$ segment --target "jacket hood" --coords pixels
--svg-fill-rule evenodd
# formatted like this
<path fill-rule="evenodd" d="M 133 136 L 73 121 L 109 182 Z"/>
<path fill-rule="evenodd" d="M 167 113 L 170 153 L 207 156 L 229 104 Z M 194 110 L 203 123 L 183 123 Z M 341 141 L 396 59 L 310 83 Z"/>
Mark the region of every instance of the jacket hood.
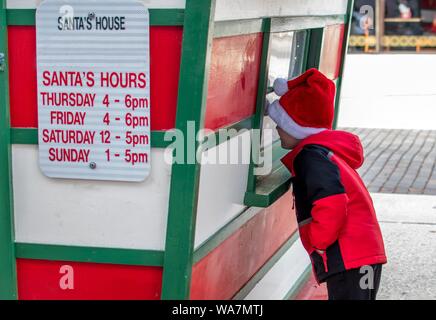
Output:
<path fill-rule="evenodd" d="M 364 158 L 362 145 L 359 137 L 349 132 L 338 130 L 326 130 L 310 136 L 300 142 L 292 151 L 282 158 L 282 162 L 293 171 L 293 161 L 298 154 L 306 145 L 313 144 L 319 145 L 325 147 L 333 152 L 337 156 L 344 160 L 351 168 L 358 169 L 363 163 Z"/>

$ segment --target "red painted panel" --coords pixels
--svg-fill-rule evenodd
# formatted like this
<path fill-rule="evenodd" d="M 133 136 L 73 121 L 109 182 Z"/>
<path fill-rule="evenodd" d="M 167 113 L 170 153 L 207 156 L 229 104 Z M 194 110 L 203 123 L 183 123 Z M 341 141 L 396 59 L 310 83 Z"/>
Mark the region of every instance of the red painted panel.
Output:
<path fill-rule="evenodd" d="M 37 127 L 37 87 L 36 64 L 36 36 L 34 27 L 26 26 L 14 27 L 8 27 L 9 68 L 9 77 L 11 116 L 11 123 L 12 127 Z"/>
<path fill-rule="evenodd" d="M 151 130 L 163 130 L 175 128 L 176 111 L 177 107 L 178 89 L 183 30 L 183 27 L 159 27 L 150 27 L 150 62 L 151 92 Z"/>
<path fill-rule="evenodd" d="M 292 201 L 290 191 L 270 207 L 265 209 L 249 221 L 193 267 L 191 291 L 191 299 L 231 299 L 243 286 L 281 246 L 297 228 L 295 216 L 291 208 Z"/>
<path fill-rule="evenodd" d="M 319 70 L 325 74 L 328 78 L 334 80 L 339 76 L 342 49 L 344 34 L 344 24 L 335 25 L 327 26 L 324 31 L 324 36 L 323 43 L 322 52 Z"/>
<path fill-rule="evenodd" d="M 150 65 L 152 113 L 151 130 L 161 130 L 174 128 L 175 124 L 178 91 L 178 87 L 183 28 L 179 27 L 150 27 Z M 10 91 L 11 121 L 12 127 L 37 127 L 37 92 L 36 69 L 36 51 L 35 28 L 31 26 L 8 26 L 10 70 Z"/>
<path fill-rule="evenodd" d="M 219 128 L 242 120 L 254 114 L 255 112 L 256 99 L 261 57 L 262 43 L 263 35 L 259 34 L 240 35 L 236 36 L 217 38 L 213 40 L 212 55 L 211 60 L 205 123 L 205 127 L 214 130 Z"/>
<path fill-rule="evenodd" d="M 40 299 L 47 300 L 105 300 L 114 299 L 118 300 L 131 299 L 137 300 L 144 299 L 160 299 L 162 276 L 162 268 L 158 267 L 148 267 L 102 264 L 67 262 L 48 261 L 38 260 L 17 259 L 18 293 L 19 299 L 26 300 Z M 61 270 L 61 266 L 68 266 L 72 267 L 73 277 L 66 281 L 65 274 L 70 271 Z M 74 286 L 72 289 L 65 288 L 65 284 Z"/>

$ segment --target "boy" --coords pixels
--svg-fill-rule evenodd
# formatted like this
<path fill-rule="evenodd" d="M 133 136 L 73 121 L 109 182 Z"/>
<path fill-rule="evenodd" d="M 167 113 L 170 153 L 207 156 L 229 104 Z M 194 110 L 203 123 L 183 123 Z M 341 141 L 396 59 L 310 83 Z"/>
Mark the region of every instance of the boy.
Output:
<path fill-rule="evenodd" d="M 375 300 L 381 276 L 381 265 L 387 262 L 382 236 L 370 195 L 356 170 L 363 164 L 363 149 L 358 137 L 348 132 L 331 130 L 334 116 L 335 84 L 316 69 L 311 69 L 291 81 L 277 79 L 274 84 L 274 90 L 281 98 L 267 106 L 267 113 L 276 124 L 283 148 L 292 149 L 281 161 L 292 173 L 293 195 L 296 207 L 297 218 L 301 240 L 311 259 L 314 273 L 319 283 L 326 282 L 330 300 L 356 299 L 361 300 Z"/>

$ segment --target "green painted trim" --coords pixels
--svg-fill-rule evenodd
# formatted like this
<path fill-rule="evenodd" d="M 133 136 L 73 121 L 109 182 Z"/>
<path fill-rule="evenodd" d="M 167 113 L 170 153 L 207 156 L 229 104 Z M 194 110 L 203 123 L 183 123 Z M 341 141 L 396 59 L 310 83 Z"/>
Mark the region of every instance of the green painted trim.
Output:
<path fill-rule="evenodd" d="M 150 26 L 183 26 L 184 18 L 184 9 L 149 9 L 150 17 Z M 11 26 L 31 26 L 35 25 L 35 15 L 36 9 L 7 9 L 6 14 L 7 24 Z"/>
<path fill-rule="evenodd" d="M 265 108 L 265 93 L 268 88 L 269 57 L 270 55 L 270 39 L 271 19 L 267 18 L 263 20 L 263 25 L 262 29 L 264 30 L 263 36 L 262 51 L 261 61 L 259 75 L 256 103 L 256 112 L 253 119 L 252 129 L 258 129 L 262 128 Z M 248 175 L 247 188 L 247 192 L 254 192 L 256 185 L 256 177 L 254 172 L 256 165 L 252 159 L 259 159 L 260 153 L 260 141 L 257 143 L 252 143 L 252 147 L 250 153 L 250 162 Z"/>
<path fill-rule="evenodd" d="M 7 25 L 12 26 L 31 26 L 35 25 L 35 17 L 36 9 L 7 9 L 6 12 Z"/>
<path fill-rule="evenodd" d="M 215 22 L 214 29 L 214 38 L 233 36 L 264 32 L 264 24 L 262 19 L 251 19 L 247 20 L 243 20 L 223 21 Z"/>
<path fill-rule="evenodd" d="M 307 65 L 308 67 L 308 59 L 309 55 L 310 43 L 312 31 L 313 30 L 310 29 L 306 30 L 306 37 L 304 53 L 303 68 L 303 70 L 308 70 Z"/>
<path fill-rule="evenodd" d="M 9 300 L 17 299 L 17 281 L 16 266 L 14 244 L 13 208 L 13 195 L 11 163 L 10 128 L 8 66 L 8 59 L 6 15 L 6 0 L 0 0 L 0 52 L 5 54 L 5 62 L 4 71 L 0 71 L 0 299 L 5 300 Z"/>
<path fill-rule="evenodd" d="M 184 20 L 184 9 L 149 9 L 150 17 L 150 26 L 183 26 Z"/>
<path fill-rule="evenodd" d="M 291 176 L 288 170 L 283 166 L 279 166 L 274 172 L 267 176 L 258 179 L 256 187 L 254 192 L 246 191 L 244 199 L 244 204 L 248 206 L 264 207 L 268 207 L 276 201 L 289 190 L 290 184 L 290 180 Z"/>
<path fill-rule="evenodd" d="M 320 28 L 330 25 L 339 24 L 344 24 L 347 20 L 347 15 L 328 15 L 326 16 L 312 16 L 290 17 L 282 17 L 272 18 L 271 28 L 271 32 L 281 32 L 301 30 Z"/>
<path fill-rule="evenodd" d="M 194 264 L 201 260 L 218 247 L 228 238 L 255 216 L 262 211 L 262 208 L 251 207 L 246 209 L 233 219 L 204 242 L 195 250 L 193 260 Z"/>
<path fill-rule="evenodd" d="M 172 169 L 164 261 L 163 281 L 161 299 L 189 299 L 191 282 L 197 209 L 199 182 L 201 166 L 195 160 L 195 155 L 199 145 L 198 140 L 193 147 L 189 138 L 189 121 L 194 121 L 196 130 L 202 129 L 204 124 L 209 73 L 214 24 L 215 0 L 186 0 L 185 18 L 183 32 L 182 54 L 181 59 L 176 121 L 176 128 L 182 131 L 187 138 L 184 143 L 185 157 L 184 164 L 177 163 L 173 164 Z"/>
<path fill-rule="evenodd" d="M 340 101 L 343 75 L 346 57 L 348 50 L 349 41 L 351 28 L 352 16 L 354 4 L 354 0 L 348 0 L 348 5 L 347 9 L 348 15 L 348 21 L 346 21 L 345 26 L 343 43 L 341 55 L 341 61 L 338 79 L 337 80 L 337 85 L 335 105 L 335 111 L 334 115 L 333 128 L 336 129 L 339 115 L 340 107 Z"/>
<path fill-rule="evenodd" d="M 100 263 L 126 265 L 149 266 L 163 266 L 163 259 L 164 255 L 163 251 L 145 250 L 111 248 L 89 247 L 57 245 L 40 244 L 15 243 L 16 258 L 31 259 L 61 261 L 68 261 L 92 263 Z"/>
<path fill-rule="evenodd" d="M 309 279 L 312 272 L 312 268 L 311 264 L 309 264 L 304 271 L 297 280 L 296 282 L 282 300 L 293 300 L 298 294 Z"/>
<path fill-rule="evenodd" d="M 310 69 L 311 68 L 319 68 L 322 50 L 322 46 L 324 34 L 324 32 L 323 28 L 315 28 L 317 29 L 312 29 L 310 33 L 308 53 L 307 59 L 306 70 Z"/>
<path fill-rule="evenodd" d="M 154 148 L 165 148 L 169 146 L 172 142 L 173 141 L 165 141 L 165 137 L 166 131 L 151 131 L 151 147 Z"/>
<path fill-rule="evenodd" d="M 295 231 L 274 254 L 256 273 L 235 295 L 232 299 L 235 300 L 241 300 L 245 298 L 257 284 L 271 269 L 289 249 L 299 238 L 299 233 Z"/>
<path fill-rule="evenodd" d="M 278 140 L 261 152 L 272 152 L 272 171 L 269 175 L 256 177 L 256 189 L 252 192 L 246 192 L 244 202 L 247 205 L 251 205 L 261 207 L 267 207 L 271 205 L 289 190 L 291 176 L 288 170 L 283 165 L 281 161 L 282 157 L 290 151 L 282 148 L 280 140 Z"/>
<path fill-rule="evenodd" d="M 38 144 L 38 129 L 34 128 L 10 128 L 10 140 L 12 144 Z M 152 148 L 165 148 L 169 146 L 173 141 L 164 141 L 165 131 L 151 131 L 151 144 Z"/>
<path fill-rule="evenodd" d="M 38 144 L 38 129 L 34 128 L 11 128 L 10 131 L 10 138 L 11 144 Z"/>

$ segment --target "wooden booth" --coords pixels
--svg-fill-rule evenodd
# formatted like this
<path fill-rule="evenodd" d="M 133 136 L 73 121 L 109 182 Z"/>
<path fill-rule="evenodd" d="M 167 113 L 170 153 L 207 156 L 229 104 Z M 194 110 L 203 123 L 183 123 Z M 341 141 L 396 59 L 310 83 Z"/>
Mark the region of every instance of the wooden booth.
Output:
<path fill-rule="evenodd" d="M 336 115 L 339 109 L 339 99 L 352 1 L 342 0 L 139 0 L 147 13 L 148 37 L 144 44 L 144 62 L 136 54 L 144 39 L 127 36 L 112 41 L 124 42 L 131 52 L 127 55 L 122 47 L 116 49 L 99 34 L 91 41 L 79 38 L 75 41 L 68 41 L 50 26 L 47 10 L 53 15 L 64 5 L 96 7 L 86 18 L 95 19 L 102 13 L 111 16 L 115 11 L 131 13 L 121 0 L 103 1 L 63 0 L 0 0 L 0 108 L 0 299 L 288 299 L 294 297 L 312 274 L 309 259 L 300 242 L 289 189 L 289 174 L 278 161 L 284 153 L 275 134 L 267 138 L 253 133 L 273 126 L 270 119 L 264 116 L 265 97 L 273 80 L 278 76 L 292 78 L 313 67 L 318 68 L 337 84 Z M 111 170 L 104 179 L 93 175 L 96 171 L 87 171 L 78 179 L 52 167 L 49 174 L 42 169 L 46 159 L 40 154 L 46 146 L 41 126 L 48 126 L 41 100 L 41 86 L 46 84 L 43 68 L 86 67 L 80 52 L 92 47 L 99 52 L 97 63 L 86 62 L 88 67 L 128 68 L 131 60 L 138 59 L 147 64 L 144 93 L 149 100 L 138 100 L 137 106 L 149 108 L 150 124 L 142 123 L 150 132 L 143 144 L 149 147 L 149 157 L 140 159 L 149 164 L 147 174 L 127 182 Z M 201 159 L 210 159 L 227 150 L 236 150 L 240 157 L 235 163 L 222 164 L 205 161 L 184 161 L 171 163 L 167 160 L 177 156 L 170 136 L 181 132 L 186 138 L 184 144 L 189 149 L 189 136 L 201 129 L 209 129 L 205 138 L 219 137 L 221 129 L 234 129 L 235 134 L 211 144 L 199 153 Z M 272 169 L 259 176 L 259 160 L 266 153 L 272 154 Z M 136 12 L 136 29 L 139 35 L 143 16 Z M 85 170 L 100 170 L 103 165 L 91 162 Z M 194 139 L 193 147 L 196 151 L 202 142 Z M 97 112 L 103 106 L 96 106 L 87 113 Z M 52 79 L 48 89 L 58 83 Z M 72 113 L 80 111 L 72 104 Z M 130 171 L 121 171 L 128 177 Z"/>

